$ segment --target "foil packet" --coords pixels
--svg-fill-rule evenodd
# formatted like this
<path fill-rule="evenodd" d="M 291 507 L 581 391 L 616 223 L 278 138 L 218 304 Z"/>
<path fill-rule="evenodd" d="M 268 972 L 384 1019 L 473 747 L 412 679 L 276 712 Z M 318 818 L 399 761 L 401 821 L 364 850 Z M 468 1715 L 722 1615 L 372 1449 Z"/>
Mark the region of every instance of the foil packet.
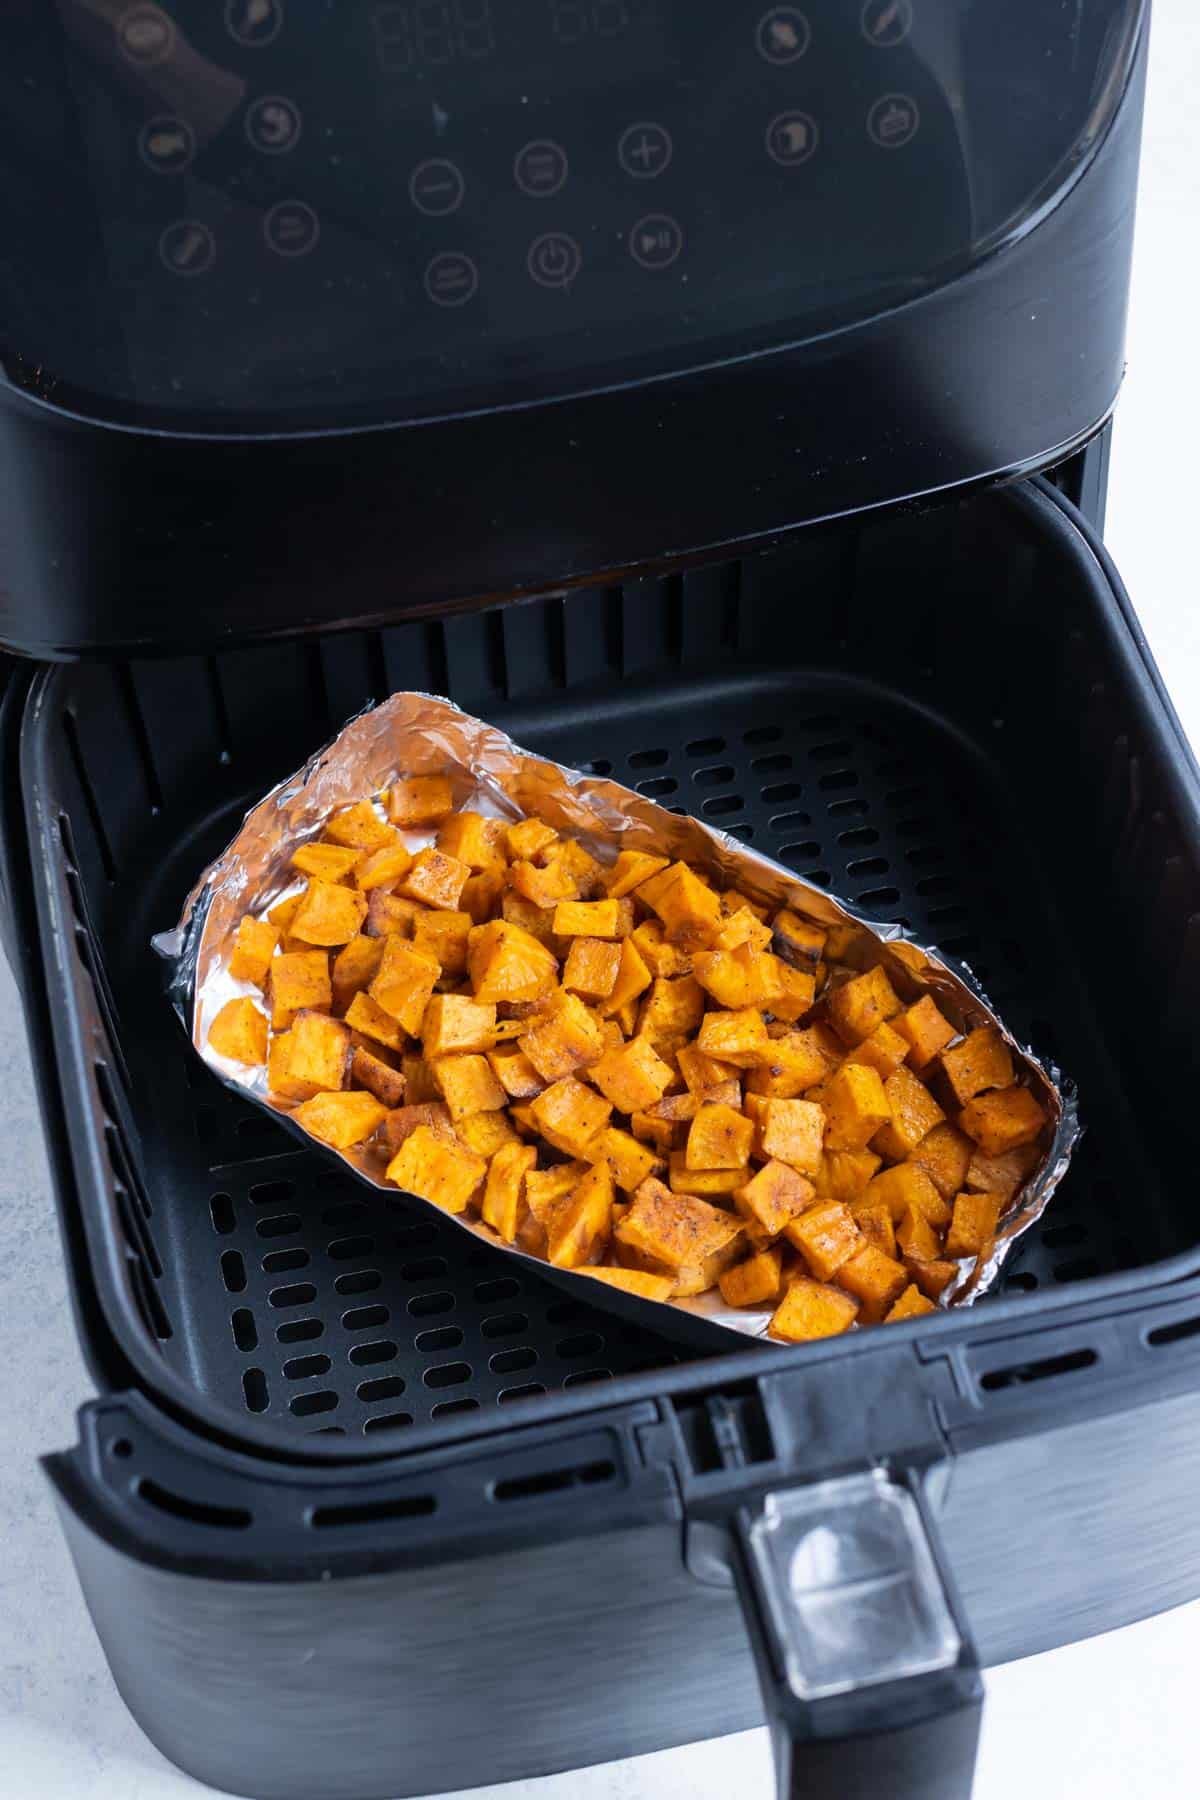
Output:
<path fill-rule="evenodd" d="M 198 877 L 175 930 L 156 937 L 153 947 L 171 964 L 167 991 L 196 1052 L 225 1084 L 277 1115 L 308 1145 L 342 1161 L 364 1182 L 393 1194 L 399 1190 L 384 1178 L 388 1151 L 373 1141 L 342 1152 L 321 1144 L 291 1118 L 295 1104 L 268 1091 L 266 1066 L 250 1067 L 222 1057 L 208 1044 L 209 1025 L 226 1001 L 242 995 L 262 1000 L 258 989 L 230 975 L 228 965 L 239 923 L 245 914 L 260 915 L 305 884 L 290 863 L 299 845 L 319 838 L 334 811 L 385 791 L 398 778 L 435 774 L 451 779 L 455 803 L 508 822 L 534 816 L 577 838 L 600 862 L 611 863 L 620 849 L 642 850 L 690 863 L 723 888 L 734 887 L 769 907 L 787 906 L 821 927 L 852 926 L 854 933 L 842 962 L 864 970 L 881 963 L 906 1004 L 928 993 L 960 1033 L 991 1024 L 1004 1035 L 1018 1071 L 1048 1114 L 1040 1162 L 1006 1206 L 989 1252 L 963 1261 L 940 1299 L 944 1308 L 969 1304 L 993 1285 L 1015 1243 L 1040 1217 L 1067 1169 L 1080 1129 L 1075 1093 L 1061 1075 L 1012 1038 L 966 969 L 953 967 L 895 925 L 880 925 L 739 841 L 693 817 L 676 814 L 611 780 L 575 771 L 520 749 L 504 733 L 435 696 L 406 691 L 364 711 L 249 812 L 226 851 Z M 696 1298 L 644 1301 L 570 1270 L 559 1269 L 505 1242 L 477 1217 L 466 1213 L 441 1216 L 588 1301 L 712 1348 L 731 1347 L 737 1336 L 765 1338 L 772 1309 L 729 1308 L 716 1288 Z M 434 841 L 434 830 L 401 832 L 412 851 Z"/>

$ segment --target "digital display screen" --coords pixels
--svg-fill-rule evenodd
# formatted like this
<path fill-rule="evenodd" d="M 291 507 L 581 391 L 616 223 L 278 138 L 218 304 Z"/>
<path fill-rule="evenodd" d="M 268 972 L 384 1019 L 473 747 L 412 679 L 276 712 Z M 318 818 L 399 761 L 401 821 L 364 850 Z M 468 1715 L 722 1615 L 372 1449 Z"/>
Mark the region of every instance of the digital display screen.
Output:
<path fill-rule="evenodd" d="M 45 0 L 13 0 L 15 13 L 0 12 L 0 352 L 11 377 L 117 416 L 290 427 L 415 417 L 599 386 L 796 340 L 900 302 L 966 269 L 1048 200 L 1101 130 L 1132 45 L 1138 0 L 801 0 Z"/>

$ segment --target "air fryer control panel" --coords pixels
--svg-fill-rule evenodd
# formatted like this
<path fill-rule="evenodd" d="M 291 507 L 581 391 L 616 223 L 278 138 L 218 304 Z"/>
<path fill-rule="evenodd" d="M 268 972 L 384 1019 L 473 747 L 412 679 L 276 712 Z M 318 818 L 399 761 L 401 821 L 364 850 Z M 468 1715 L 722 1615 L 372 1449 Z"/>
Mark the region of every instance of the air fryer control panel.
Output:
<path fill-rule="evenodd" d="M 897 303 L 961 271 L 1050 203 L 1111 117 L 1128 55 L 1135 0 L 659 0 L 54 0 L 35 15 L 44 70 L 40 112 L 11 60 L 0 71 L 5 134 L 25 151 L 35 196 L 0 188 L 0 222 L 20 255 L 0 263 L 0 342 L 16 379 L 173 419 L 343 422 L 416 416 L 671 370 L 805 336 Z M 77 326 L 79 292 L 89 295 L 89 326 Z"/>

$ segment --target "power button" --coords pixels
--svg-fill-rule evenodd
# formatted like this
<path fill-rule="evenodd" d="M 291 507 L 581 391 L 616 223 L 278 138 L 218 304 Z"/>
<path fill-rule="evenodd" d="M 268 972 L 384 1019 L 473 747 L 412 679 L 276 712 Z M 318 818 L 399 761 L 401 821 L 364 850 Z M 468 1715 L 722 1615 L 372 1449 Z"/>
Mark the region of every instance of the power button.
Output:
<path fill-rule="evenodd" d="M 538 237 L 531 245 L 527 257 L 527 268 L 532 279 L 539 285 L 546 288 L 567 288 L 576 277 L 581 265 L 581 251 L 575 240 L 565 233 L 551 232 Z"/>

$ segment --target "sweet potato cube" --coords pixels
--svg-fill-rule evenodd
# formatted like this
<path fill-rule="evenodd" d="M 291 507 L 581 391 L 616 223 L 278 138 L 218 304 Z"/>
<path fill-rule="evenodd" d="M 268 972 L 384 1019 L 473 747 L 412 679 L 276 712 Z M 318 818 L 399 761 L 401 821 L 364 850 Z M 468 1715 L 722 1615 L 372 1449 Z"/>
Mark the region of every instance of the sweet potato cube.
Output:
<path fill-rule="evenodd" d="M 545 1082 L 552 1082 L 598 1062 L 604 1054 L 604 1037 L 599 1023 L 577 996 L 559 989 L 552 997 L 544 1013 L 516 1041 Z"/>
<path fill-rule="evenodd" d="M 387 1168 L 387 1178 L 406 1191 L 427 1200 L 453 1215 L 465 1211 L 476 1190 L 486 1178 L 487 1166 L 485 1160 L 459 1145 L 451 1145 L 426 1126 L 419 1126 L 406 1140 Z"/>
<path fill-rule="evenodd" d="M 853 1201 L 862 1194 L 881 1165 L 881 1158 L 872 1151 L 848 1151 L 826 1150 L 823 1154 L 821 1164 L 814 1178 L 818 1194 L 822 1197 L 847 1202 Z"/>
<path fill-rule="evenodd" d="M 351 939 L 338 951 L 333 960 L 331 976 L 332 1001 L 335 1012 L 344 1013 L 356 994 L 367 988 L 377 972 L 383 951 L 384 939 L 361 934 Z"/>
<path fill-rule="evenodd" d="M 820 1106 L 806 1100 L 769 1098 L 764 1109 L 761 1130 L 761 1144 L 764 1155 L 789 1165 L 807 1178 L 814 1178 L 820 1169 L 825 1125 L 825 1114 Z"/>
<path fill-rule="evenodd" d="M 771 956 L 770 963 L 775 982 L 775 990 L 768 1003 L 768 1009 L 775 1019 L 790 1024 L 796 1024 L 810 1013 L 814 1004 L 816 984 L 814 976 L 808 972 L 795 969 L 779 958 Z"/>
<path fill-rule="evenodd" d="M 243 1064 L 254 1066 L 262 1064 L 267 1060 L 267 1020 L 251 998 L 230 999 L 217 1013 L 210 1026 L 208 1040 L 210 1048 L 218 1054 Z"/>
<path fill-rule="evenodd" d="M 729 1011 L 712 1011 L 705 1015 L 697 1037 L 697 1047 L 707 1055 L 743 1068 L 751 1068 L 770 1059 L 771 1044 L 761 1012 L 753 1007 Z"/>
<path fill-rule="evenodd" d="M 459 1141 L 447 1108 L 439 1101 L 410 1103 L 390 1111 L 384 1125 L 384 1134 L 390 1155 L 397 1153 L 411 1134 L 420 1127 L 426 1127 L 437 1137 L 452 1145 Z"/>
<path fill-rule="evenodd" d="M 848 1206 L 835 1202 L 824 1202 L 810 1208 L 787 1223 L 784 1229 L 789 1242 L 799 1250 L 816 1278 L 821 1281 L 832 1279 L 844 1262 L 863 1248 L 863 1238 Z"/>
<path fill-rule="evenodd" d="M 396 831 L 379 817 L 371 801 L 364 799 L 334 813 L 326 824 L 325 835 L 333 843 L 367 851 L 375 851 L 396 843 Z"/>
<path fill-rule="evenodd" d="M 892 1025 L 882 1021 L 867 1038 L 847 1054 L 845 1061 L 863 1063 L 874 1067 L 885 1081 L 903 1065 L 910 1049 L 909 1044 Z"/>
<path fill-rule="evenodd" d="M 492 819 L 469 809 L 450 815 L 438 828 L 436 847 L 450 857 L 465 864 L 471 872 L 476 873 L 503 860 L 502 847 L 507 829 L 504 821 Z"/>
<path fill-rule="evenodd" d="M 537 1153 L 533 1146 L 514 1142 L 501 1146 L 493 1155 L 489 1164 L 481 1211 L 482 1219 L 507 1243 L 515 1241 L 523 1207 L 525 1183 L 529 1172 L 536 1167 Z"/>
<path fill-rule="evenodd" d="M 616 1187 L 628 1193 L 633 1192 L 647 1176 L 659 1173 L 662 1168 L 662 1158 L 627 1132 L 616 1127 L 609 1126 L 600 1132 L 589 1147 L 589 1159 L 603 1158 L 610 1170 Z"/>
<path fill-rule="evenodd" d="M 618 945 L 618 966 L 613 986 L 600 1009 L 604 1016 L 619 1016 L 623 1008 L 651 985 L 652 976 L 633 938 L 625 937 Z M 580 940 L 587 943 L 593 940 Z"/>
<path fill-rule="evenodd" d="M 443 1056 L 431 1061 L 430 1066 L 439 1090 L 454 1121 L 481 1111 L 500 1109 L 506 1102 L 505 1094 L 483 1055 L 476 1054 Z"/>
<path fill-rule="evenodd" d="M 719 1279 L 720 1292 L 727 1305 L 738 1307 L 776 1305 L 782 1292 L 782 1255 L 778 1249 L 769 1248 L 760 1251 L 724 1272 Z"/>
<path fill-rule="evenodd" d="M 228 966 L 229 972 L 235 979 L 249 982 L 261 989 L 265 984 L 280 934 L 279 928 L 268 921 L 261 921 L 248 914 L 240 921 Z"/>
<path fill-rule="evenodd" d="M 299 846 L 291 857 L 291 865 L 304 874 L 332 885 L 340 884 L 353 873 L 363 858 L 363 852 L 357 849 L 322 843 L 307 843 Z"/>
<path fill-rule="evenodd" d="M 469 877 L 463 886 L 459 903 L 460 909 L 468 914 L 475 925 L 487 922 L 494 914 L 504 891 L 506 872 L 503 865 L 497 864 Z"/>
<path fill-rule="evenodd" d="M 544 1225 L 548 1224 L 557 1208 L 577 1186 L 590 1165 L 580 1159 L 545 1170 L 530 1170 L 526 1182 L 526 1199 L 534 1214 Z"/>
<path fill-rule="evenodd" d="M 468 1115 L 455 1121 L 454 1129 L 458 1140 L 473 1152 L 487 1160 L 506 1143 L 521 1142 L 518 1134 L 503 1110 L 490 1110 Z"/>
<path fill-rule="evenodd" d="M 350 1074 L 353 1083 L 371 1093 L 388 1109 L 400 1108 L 405 1096 L 405 1080 L 402 1073 L 362 1046 L 356 1046 L 351 1053 Z"/>
<path fill-rule="evenodd" d="M 642 1299 L 660 1302 L 668 1300 L 671 1296 L 674 1284 L 671 1277 L 655 1275 L 641 1269 L 609 1267 L 585 1267 L 579 1271 L 612 1287 Z"/>
<path fill-rule="evenodd" d="M 367 894 L 367 922 L 364 929 L 368 935 L 376 937 L 397 936 L 412 937 L 416 920 L 423 910 L 413 901 L 387 889 L 375 888 Z"/>
<path fill-rule="evenodd" d="M 720 1007 L 731 1010 L 766 1006 L 779 989 L 772 967 L 774 960 L 744 945 L 735 950 L 698 951 L 693 958 L 694 977 Z"/>
<path fill-rule="evenodd" d="M 637 926 L 632 933 L 632 938 L 652 976 L 673 979 L 691 974 L 694 960 L 691 953 L 667 942 L 663 926 L 656 920 L 647 919 Z"/>
<path fill-rule="evenodd" d="M 547 1225 L 548 1260 L 556 1267 L 574 1268 L 600 1260 L 608 1246 L 612 1227 L 613 1181 L 606 1162 L 594 1163 L 553 1214 Z"/>
<path fill-rule="evenodd" d="M 630 894 L 642 883 L 667 868 L 668 858 L 633 850 L 622 850 L 618 854 L 615 862 L 607 873 L 604 883 L 606 893 L 611 898 L 621 898 Z"/>
<path fill-rule="evenodd" d="M 405 1076 L 408 1101 L 412 1104 L 440 1102 L 439 1097 L 440 1092 L 430 1064 L 424 1056 L 410 1051 L 402 1056 L 402 1068 Z"/>
<path fill-rule="evenodd" d="M 958 1276 L 959 1272 L 957 1265 L 949 1260 L 941 1259 L 923 1263 L 919 1261 L 910 1259 L 907 1264 L 908 1274 L 923 1294 L 936 1301 L 950 1282 Z"/>
<path fill-rule="evenodd" d="M 304 1010 L 297 1013 L 289 1035 L 288 1074 L 298 1080 L 308 1082 L 317 1090 L 341 1090 L 345 1085 L 351 1050 L 351 1030 L 343 1023 L 320 1011 Z"/>
<path fill-rule="evenodd" d="M 500 898 L 500 916 L 505 920 L 522 928 L 553 953 L 557 954 L 557 942 L 553 929 L 554 908 L 535 905 L 511 889 L 505 889 Z"/>
<path fill-rule="evenodd" d="M 876 1134 L 872 1141 L 874 1148 L 890 1160 L 901 1161 L 911 1154 L 931 1129 L 944 1121 L 945 1115 L 923 1082 L 906 1066 L 900 1068 L 884 1082 L 884 1091 L 892 1117 Z"/>
<path fill-rule="evenodd" d="M 470 874 L 467 865 L 435 848 L 427 848 L 418 852 L 398 890 L 404 896 L 440 911 L 457 911 L 464 886 Z"/>
<path fill-rule="evenodd" d="M 512 864 L 508 872 L 508 881 L 514 891 L 529 902 L 542 908 L 556 908 L 560 903 L 578 899 L 578 890 L 576 882 L 569 868 L 556 861 L 544 866 L 526 861 L 517 861 Z"/>
<path fill-rule="evenodd" d="M 842 1051 L 836 1040 L 820 1025 L 771 1039 L 762 1062 L 747 1077 L 747 1091 L 770 1097 L 791 1098 L 807 1092 L 825 1078 L 840 1060 Z"/>
<path fill-rule="evenodd" d="M 380 966 L 369 988 L 369 996 L 398 1022 L 411 1037 L 419 1034 L 424 1014 L 440 972 L 438 964 L 416 950 L 408 941 L 390 934 L 385 940 Z"/>
<path fill-rule="evenodd" d="M 345 1014 L 345 1023 L 353 1030 L 393 1050 L 401 1050 L 405 1040 L 404 1030 L 390 1013 L 386 1012 L 368 993 L 361 992 L 354 995 Z"/>
<path fill-rule="evenodd" d="M 387 1108 L 370 1093 L 358 1091 L 320 1092 L 296 1108 L 293 1116 L 310 1134 L 334 1148 L 345 1149 L 370 1138 L 387 1117 Z"/>
<path fill-rule="evenodd" d="M 922 1293 L 915 1284 L 910 1284 L 885 1316 L 885 1322 L 901 1322 L 907 1319 L 935 1313 L 938 1309 L 934 1303 Z"/>
<path fill-rule="evenodd" d="M 305 1008 L 319 1010 L 330 1007 L 332 999 L 328 954 L 323 950 L 285 952 L 273 958 L 269 976 L 269 993 L 272 1029 L 279 1030 L 289 1029 L 296 1012 Z"/>
<path fill-rule="evenodd" d="M 765 1163 L 752 1179 L 735 1191 L 734 1200 L 737 1209 L 761 1232 L 772 1238 L 778 1236 L 789 1222 L 805 1210 L 814 1198 L 813 1184 L 785 1163 L 773 1160 Z"/>
<path fill-rule="evenodd" d="M 1009 1047 L 999 1031 L 993 1026 L 984 1026 L 971 1031 L 962 1042 L 942 1052 L 941 1067 L 953 1095 L 961 1107 L 988 1089 L 1005 1088 L 1013 1082 L 1013 1065 Z"/>
<path fill-rule="evenodd" d="M 942 1197 L 947 1200 L 965 1187 L 978 1185 L 967 1179 L 973 1145 L 968 1138 L 949 1122 L 936 1124 L 907 1159 L 926 1172 Z"/>
<path fill-rule="evenodd" d="M 798 968 L 806 968 L 811 971 L 820 960 L 826 943 L 827 932 L 786 907 L 777 912 L 771 923 L 772 934 L 778 954 Z"/>
<path fill-rule="evenodd" d="M 927 1066 L 957 1036 L 955 1028 L 941 1012 L 932 996 L 927 994 L 896 1017 L 892 1022 L 895 1031 L 905 1042 L 908 1049 L 908 1059 L 913 1067 L 919 1070 Z"/>
<path fill-rule="evenodd" d="M 636 1191 L 628 1213 L 623 1217 L 613 1234 L 621 1255 L 651 1272 L 674 1275 L 674 1292 L 682 1298 L 705 1291 L 716 1283 L 721 1273 L 738 1259 L 745 1238 L 740 1223 L 726 1212 L 696 1198 L 675 1194 L 651 1176 Z"/>
<path fill-rule="evenodd" d="M 612 1105 L 571 1075 L 555 1082 L 530 1103 L 530 1110 L 537 1129 L 550 1145 L 573 1157 L 586 1158 L 594 1139 L 607 1126 L 612 1110 Z"/>
<path fill-rule="evenodd" d="M 459 1053 L 488 1051 L 493 1045 L 496 1025 L 496 1008 L 494 1003 L 483 1004 L 469 996 L 458 994 L 435 994 L 427 1004 L 421 1026 L 423 1052 L 429 1059 Z"/>
<path fill-rule="evenodd" d="M 903 1264 L 888 1256 L 872 1244 L 867 1244 L 838 1268 L 837 1282 L 859 1301 L 859 1319 L 866 1323 L 878 1323 L 883 1319 L 908 1284 L 908 1276 Z"/>
<path fill-rule="evenodd" d="M 862 1196 L 849 1202 L 852 1215 L 864 1239 L 889 1257 L 896 1257 L 896 1236 L 889 1207 L 885 1202 Z"/>
<path fill-rule="evenodd" d="M 1004 1089 L 980 1094 L 963 1109 L 958 1118 L 958 1124 L 986 1155 L 995 1157 L 1033 1142 L 1047 1123 L 1045 1112 L 1028 1088 L 1015 1085 Z"/>
<path fill-rule="evenodd" d="M 269 1092 L 283 1098 L 295 1101 L 305 1101 L 321 1090 L 311 1083 L 294 1078 L 289 1071 L 291 1032 L 274 1032 L 270 1039 L 267 1056 L 267 1085 Z"/>
<path fill-rule="evenodd" d="M 610 996 L 615 985 L 622 957 L 622 945 L 591 937 L 576 937 L 571 941 L 563 971 L 562 986 L 592 1001 L 604 1000 Z"/>
<path fill-rule="evenodd" d="M 754 1135 L 754 1123 L 729 1105 L 701 1103 L 690 1126 L 686 1147 L 686 1164 L 689 1169 L 724 1169 L 740 1167 L 748 1163 Z"/>
<path fill-rule="evenodd" d="M 843 1333 L 854 1323 L 858 1312 L 858 1302 L 841 1289 L 821 1282 L 798 1278 L 790 1283 L 768 1326 L 770 1335 L 782 1341 L 796 1343 L 815 1340 Z"/>
<path fill-rule="evenodd" d="M 303 890 L 275 903 L 268 911 L 268 920 L 277 927 L 281 935 L 290 930 L 291 922 L 303 899 Z"/>
<path fill-rule="evenodd" d="M 736 1189 L 746 1184 L 752 1174 L 749 1164 L 721 1169 L 691 1169 L 687 1166 L 686 1151 L 672 1148 L 668 1154 L 668 1184 L 673 1192 L 710 1199 L 732 1196 Z"/>
<path fill-rule="evenodd" d="M 534 818 L 528 818 L 505 826 L 504 842 L 509 857 L 514 860 L 537 861 L 559 840 L 558 833 L 544 821 Z"/>
<path fill-rule="evenodd" d="M 357 935 L 367 915 L 367 903 L 360 894 L 344 886 L 314 878 L 309 883 L 291 926 L 291 936 L 307 943 L 325 947 L 344 945 Z"/>
<path fill-rule="evenodd" d="M 556 984 L 557 964 L 554 955 L 526 930 L 505 920 L 493 920 L 472 928 L 468 941 L 468 968 L 476 999 L 482 1002 L 525 1002 L 538 1000 L 550 993 Z"/>
<path fill-rule="evenodd" d="M 826 1146 L 831 1149 L 864 1150 L 878 1130 L 890 1120 L 891 1114 L 883 1083 L 877 1071 L 864 1064 L 844 1064 L 828 1081 L 823 1102 L 826 1118 Z"/>
<path fill-rule="evenodd" d="M 1040 1154 L 1035 1144 L 1024 1145 L 996 1156 L 988 1156 L 971 1144 L 969 1139 L 961 1136 L 961 1142 L 967 1148 L 968 1158 L 965 1175 L 950 1192 L 966 1190 L 997 1193 L 1006 1203 L 1033 1171 L 1040 1159 Z M 922 1145 L 919 1154 L 924 1152 L 926 1145 Z"/>
<path fill-rule="evenodd" d="M 922 1261 L 936 1260 L 941 1255 L 942 1245 L 940 1237 L 924 1214 L 917 1207 L 909 1205 L 905 1210 L 895 1229 L 896 1240 L 904 1257 Z"/>
<path fill-rule="evenodd" d="M 901 1011 L 901 1004 L 883 967 L 878 966 L 845 982 L 830 993 L 829 1014 L 835 1027 L 846 1043 L 853 1045 L 860 1043 L 872 1033 L 881 1022 L 890 1020 Z"/>
<path fill-rule="evenodd" d="M 747 905 L 738 908 L 727 916 L 717 930 L 713 945 L 717 950 L 732 951 L 744 945 L 759 951 L 769 950 L 772 942 L 771 928 Z"/>
<path fill-rule="evenodd" d="M 660 1059 L 648 1038 L 636 1037 L 620 1048 L 607 1051 L 588 1069 L 589 1078 L 619 1112 L 630 1113 L 647 1109 L 656 1104 L 672 1081 L 672 1070 Z"/>
<path fill-rule="evenodd" d="M 677 1062 L 680 1073 L 691 1093 L 699 1093 L 728 1079 L 737 1079 L 740 1073 L 734 1065 L 720 1061 L 708 1056 L 693 1044 L 684 1044 L 677 1053 Z"/>
<path fill-rule="evenodd" d="M 940 1229 L 950 1220 L 949 1207 L 924 1170 L 914 1163 L 908 1162 L 887 1169 L 874 1177 L 864 1191 L 867 1198 L 887 1203 L 893 1223 L 898 1223 L 907 1209 L 912 1208 L 921 1213 L 931 1224 Z"/>
<path fill-rule="evenodd" d="M 444 977 L 459 979 L 466 975 L 468 939 L 473 924 L 470 914 L 464 911 L 420 911 L 412 919 L 412 941 L 414 949 L 438 962 Z"/>
<path fill-rule="evenodd" d="M 553 925 L 555 933 L 561 937 L 585 937 L 606 940 L 614 939 L 620 915 L 616 900 L 606 899 L 599 901 L 586 902 L 575 900 L 564 900 L 555 905 Z"/>
<path fill-rule="evenodd" d="M 541 860 L 548 866 L 555 862 L 567 871 L 575 882 L 577 897 L 582 900 L 590 899 L 599 891 L 605 872 L 603 865 L 587 851 L 581 842 L 572 837 L 561 841 L 544 852 Z"/>
<path fill-rule="evenodd" d="M 453 809 L 453 795 L 450 780 L 441 776 L 419 776 L 396 781 L 391 787 L 388 796 L 388 814 L 393 824 L 406 828 L 418 828 L 440 823 Z"/>
<path fill-rule="evenodd" d="M 641 1004 L 638 1017 L 638 1033 L 654 1042 L 675 1033 L 690 1033 L 699 1026 L 704 1014 L 704 994 L 698 983 L 690 976 L 675 978 L 656 977 Z"/>
<path fill-rule="evenodd" d="M 507 1094 L 515 1100 L 532 1099 L 548 1085 L 516 1043 L 504 1043 L 486 1051 L 489 1065 Z"/>
<path fill-rule="evenodd" d="M 645 900 L 662 921 L 668 941 L 692 950 L 711 944 L 722 918 L 719 897 L 703 878 L 686 864 L 678 862 L 654 880 L 665 884 L 656 890 L 651 900 L 649 892 L 650 884 L 642 883 L 638 890 L 638 898 Z"/>
<path fill-rule="evenodd" d="M 391 885 L 399 881 L 407 874 L 413 863 L 413 856 L 402 842 L 397 841 L 365 854 L 355 871 L 355 878 L 358 888 L 364 892 Z"/>
<path fill-rule="evenodd" d="M 979 1255 L 995 1234 L 1002 1203 L 998 1195 L 962 1193 L 954 1200 L 952 1217 L 946 1238 L 945 1255 L 948 1260 Z"/>

